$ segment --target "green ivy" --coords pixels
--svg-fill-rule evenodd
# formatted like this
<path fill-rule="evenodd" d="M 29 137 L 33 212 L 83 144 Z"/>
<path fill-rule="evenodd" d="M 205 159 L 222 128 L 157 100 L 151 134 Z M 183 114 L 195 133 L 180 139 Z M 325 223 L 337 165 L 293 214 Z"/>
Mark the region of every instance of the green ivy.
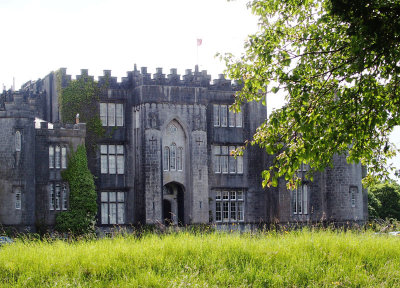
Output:
<path fill-rule="evenodd" d="M 68 168 L 62 172 L 63 180 L 68 181 L 70 193 L 69 196 L 69 210 L 64 212 L 59 213 L 56 217 L 56 230 L 60 232 L 68 232 L 76 235 L 80 235 L 93 232 L 97 210 L 97 195 L 95 189 L 93 176 L 88 168 L 85 146 L 81 145 L 77 149 L 71 156 L 68 163 Z"/>

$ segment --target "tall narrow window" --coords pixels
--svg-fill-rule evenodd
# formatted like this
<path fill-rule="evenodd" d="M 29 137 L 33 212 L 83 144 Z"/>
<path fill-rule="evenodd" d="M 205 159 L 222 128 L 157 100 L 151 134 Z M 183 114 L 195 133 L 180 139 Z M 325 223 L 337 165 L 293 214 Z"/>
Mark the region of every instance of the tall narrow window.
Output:
<path fill-rule="evenodd" d="M 228 159 L 229 155 L 228 146 L 221 146 L 221 155 L 222 153 L 221 160 L 221 167 L 222 173 L 228 173 L 228 166 L 229 164 Z"/>
<path fill-rule="evenodd" d="M 169 169 L 170 163 L 169 165 L 170 150 L 168 146 L 165 146 L 164 149 L 164 171 L 168 171 Z"/>
<path fill-rule="evenodd" d="M 350 187 L 350 193 L 351 207 L 355 207 L 356 205 L 356 193 L 358 192 L 358 188 L 356 187 Z"/>
<path fill-rule="evenodd" d="M 58 169 L 60 168 L 61 162 L 61 154 L 60 156 L 61 151 L 60 146 L 56 146 L 55 151 L 55 168 Z"/>
<path fill-rule="evenodd" d="M 60 184 L 57 183 L 55 186 L 55 208 L 56 210 L 60 210 L 61 206 L 60 208 L 61 200 L 61 189 Z"/>
<path fill-rule="evenodd" d="M 220 164 L 221 158 L 221 146 L 213 146 L 214 165 L 214 172 L 217 173 L 221 173 L 221 162 Z"/>
<path fill-rule="evenodd" d="M 177 169 L 178 171 L 182 171 L 183 169 L 183 148 L 181 147 L 179 147 L 177 153 Z"/>
<path fill-rule="evenodd" d="M 102 123 L 102 126 L 107 126 L 107 103 L 100 103 L 100 119 Z"/>
<path fill-rule="evenodd" d="M 67 167 L 67 152 L 66 147 L 62 147 L 61 150 L 61 167 L 62 169 L 66 169 Z"/>
<path fill-rule="evenodd" d="M 243 174 L 243 155 L 239 155 L 236 157 L 237 169 L 237 173 L 239 174 Z"/>
<path fill-rule="evenodd" d="M 100 145 L 101 159 L 101 173 L 103 174 L 107 174 L 108 172 L 108 166 L 107 145 Z"/>
<path fill-rule="evenodd" d="M 67 190 L 67 186 L 64 182 L 63 184 L 62 187 L 62 210 L 67 210 L 68 205 Z"/>
<path fill-rule="evenodd" d="M 230 108 L 229 111 L 229 127 L 235 127 L 235 115 L 234 110 L 233 112 Z"/>
<path fill-rule="evenodd" d="M 238 112 L 234 115 L 236 115 L 236 127 L 241 127 L 243 126 L 242 122 L 243 122 L 242 116 L 242 112 L 240 112 L 242 111 Z"/>
<path fill-rule="evenodd" d="M 109 174 L 116 174 L 116 156 L 115 145 L 108 145 L 108 154 Z"/>
<path fill-rule="evenodd" d="M 117 158 L 117 174 L 124 174 L 124 149 L 123 145 L 118 145 L 116 146 Z"/>
<path fill-rule="evenodd" d="M 170 170 L 176 170 L 176 144 L 174 143 L 172 143 L 170 150 Z"/>
<path fill-rule="evenodd" d="M 221 127 L 227 127 L 227 114 L 228 110 L 227 109 L 227 105 L 222 105 L 220 106 L 221 112 Z"/>
<path fill-rule="evenodd" d="M 16 188 L 15 191 L 15 209 L 20 210 L 21 208 L 21 190 L 18 188 Z"/>
<path fill-rule="evenodd" d="M 15 134 L 15 150 L 17 151 L 21 151 L 21 133 L 20 131 L 16 131 Z"/>
<path fill-rule="evenodd" d="M 220 105 L 214 104 L 213 106 L 214 122 L 214 126 L 220 126 Z"/>
<path fill-rule="evenodd" d="M 50 210 L 54 210 L 55 208 L 55 194 L 54 187 L 53 183 L 50 183 L 48 187 L 49 189 L 49 208 Z"/>
<path fill-rule="evenodd" d="M 113 103 L 108 103 L 108 112 L 107 114 L 108 126 L 115 126 L 115 104 Z"/>
<path fill-rule="evenodd" d="M 304 183 L 302 184 L 292 191 L 292 208 L 293 214 L 308 214 L 308 184 Z"/>
<path fill-rule="evenodd" d="M 123 126 L 124 119 L 123 110 L 123 104 L 116 104 L 116 126 Z"/>
<path fill-rule="evenodd" d="M 53 146 L 49 146 L 49 168 L 52 169 L 54 168 L 54 148 Z"/>
<path fill-rule="evenodd" d="M 235 149 L 235 146 L 229 146 L 229 173 L 234 174 L 236 173 L 237 164 L 236 166 L 236 160 L 233 154 L 232 155 L 232 151 L 236 150 Z"/>

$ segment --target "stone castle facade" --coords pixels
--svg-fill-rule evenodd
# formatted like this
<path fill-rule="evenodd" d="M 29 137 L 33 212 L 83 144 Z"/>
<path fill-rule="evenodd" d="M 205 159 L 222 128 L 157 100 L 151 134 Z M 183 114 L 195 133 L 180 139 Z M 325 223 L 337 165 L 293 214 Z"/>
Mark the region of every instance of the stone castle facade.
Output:
<path fill-rule="evenodd" d="M 167 223 L 176 224 L 214 223 L 218 225 L 271 223 L 316 222 L 323 220 L 342 222 L 366 221 L 367 217 L 367 196 L 361 185 L 362 171 L 361 166 L 356 164 L 348 165 L 344 156 L 335 157 L 333 167 L 315 175 L 313 182 L 304 182 L 296 191 L 288 191 L 283 179 L 276 188 L 262 188 L 261 171 L 273 160 L 259 148 L 252 146 L 246 149 L 243 156 L 235 158 L 229 152 L 251 138 L 256 129 L 267 117 L 266 107 L 258 103 L 247 103 L 239 114 L 229 111 L 229 106 L 233 103 L 235 91 L 241 88 L 221 76 L 212 82 L 206 71 L 189 70 L 181 77 L 174 68 L 166 76 L 160 68 L 151 76 L 144 67 L 140 71 L 135 68 L 119 83 L 107 69 L 98 80 L 100 85 L 106 78 L 110 88 L 99 96 L 98 113 L 108 136 L 98 140 L 96 151 L 89 158 L 89 167 L 94 175 L 98 198 L 98 210 L 97 225 L 105 229 L 118 225 Z M 39 225 L 54 226 L 55 214 L 68 209 L 68 183 L 64 183 L 60 172 L 67 167 L 68 153 L 85 142 L 86 124 L 61 124 L 58 99 L 59 83 L 65 88 L 71 80 L 65 69 L 60 69 L 62 81 L 57 81 L 54 72 L 39 80 L 24 84 L 19 92 L 4 91 L 1 98 L 0 119 L 0 224 L 32 231 Z M 90 77 L 87 70 L 82 70 L 78 77 Z"/>

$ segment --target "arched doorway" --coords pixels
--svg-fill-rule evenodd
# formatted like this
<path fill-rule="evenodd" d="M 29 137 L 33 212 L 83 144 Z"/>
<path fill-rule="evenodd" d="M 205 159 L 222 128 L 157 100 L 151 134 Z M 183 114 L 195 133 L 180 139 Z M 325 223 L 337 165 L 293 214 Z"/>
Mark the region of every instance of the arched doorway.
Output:
<path fill-rule="evenodd" d="M 184 187 L 182 184 L 175 182 L 171 182 L 163 186 L 163 220 L 164 224 L 183 225 L 185 224 L 184 217 L 185 210 L 184 203 Z"/>

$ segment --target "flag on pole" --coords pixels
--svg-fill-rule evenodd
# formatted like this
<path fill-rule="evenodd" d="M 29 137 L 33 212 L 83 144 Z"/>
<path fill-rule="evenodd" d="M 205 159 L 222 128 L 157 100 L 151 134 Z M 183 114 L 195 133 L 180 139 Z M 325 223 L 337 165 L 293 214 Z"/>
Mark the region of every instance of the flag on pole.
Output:
<path fill-rule="evenodd" d="M 201 46 L 202 44 L 202 39 L 197 39 L 197 46 Z"/>

